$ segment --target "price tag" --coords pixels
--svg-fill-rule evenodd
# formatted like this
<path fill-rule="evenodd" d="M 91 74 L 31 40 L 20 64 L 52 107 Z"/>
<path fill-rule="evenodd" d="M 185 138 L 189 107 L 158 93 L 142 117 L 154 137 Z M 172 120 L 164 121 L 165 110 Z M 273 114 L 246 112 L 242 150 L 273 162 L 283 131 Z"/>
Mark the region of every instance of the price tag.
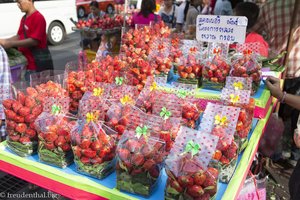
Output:
<path fill-rule="evenodd" d="M 196 23 L 196 37 L 198 41 L 209 42 L 235 43 L 236 42 L 240 43 L 244 43 L 246 34 L 246 27 L 247 29 L 248 20 L 246 17 L 236 16 L 202 15 L 198 15 Z"/>

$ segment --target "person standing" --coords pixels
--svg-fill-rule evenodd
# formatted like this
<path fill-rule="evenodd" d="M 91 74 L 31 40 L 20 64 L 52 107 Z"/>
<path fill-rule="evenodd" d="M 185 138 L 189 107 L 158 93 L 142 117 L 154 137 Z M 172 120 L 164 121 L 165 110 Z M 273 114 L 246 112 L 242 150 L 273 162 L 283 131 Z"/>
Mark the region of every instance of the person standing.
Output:
<path fill-rule="evenodd" d="M 89 14 L 87 18 L 90 19 L 94 19 L 103 18 L 103 17 L 105 14 L 105 12 L 104 12 L 100 10 L 99 11 L 99 6 L 97 1 L 92 1 L 89 6 L 90 6 L 90 10 L 91 12 Z"/>
<path fill-rule="evenodd" d="M 164 6 L 160 9 L 158 14 L 159 14 L 162 20 L 163 21 L 167 24 L 171 26 L 170 27 L 174 28 L 176 24 L 176 21 L 177 7 L 174 3 L 174 0 L 164 0 Z"/>
<path fill-rule="evenodd" d="M 33 55 L 33 51 L 36 50 L 48 49 L 47 45 L 46 22 L 44 16 L 35 8 L 34 4 L 34 0 L 17 0 L 17 4 L 20 10 L 26 14 L 24 16 L 21 20 L 20 25 L 18 31 L 16 35 L 10 38 L 6 39 L 0 39 L 0 44 L 6 49 L 14 47 L 18 47 L 19 51 L 23 53 L 26 58 L 28 62 L 25 73 L 25 80 L 29 80 L 30 75 L 38 70 L 43 71 L 43 66 L 39 66 L 39 70 Z M 49 68 L 47 69 L 53 68 L 53 64 L 49 62 Z"/>
<path fill-rule="evenodd" d="M 191 0 L 189 8 L 186 19 L 185 26 L 185 31 L 186 35 L 188 35 L 187 39 L 194 39 L 196 32 L 196 22 L 197 16 L 201 14 L 201 10 L 202 10 L 201 6 L 202 4 L 202 0 Z"/>
<path fill-rule="evenodd" d="M 288 93 L 296 95 L 300 95 L 300 6 L 295 4 L 297 0 L 286 0 L 282 1 L 274 0 L 268 0 L 263 6 L 259 17 L 257 23 L 252 30 L 265 36 L 270 48 L 269 55 L 273 53 L 278 54 L 288 49 L 288 40 L 290 33 L 290 28 L 293 19 L 295 30 L 291 36 L 290 44 L 291 44 L 290 52 L 287 59 L 285 81 L 283 90 Z M 293 141 L 293 132 L 297 125 L 297 121 L 300 111 L 286 104 L 281 104 L 279 111 L 279 116 L 283 118 L 286 128 L 284 133 L 283 152 L 283 158 L 290 158 L 290 163 L 295 165 L 297 160 L 300 158 L 300 152 Z M 296 15 L 293 17 L 293 12 Z"/>
<path fill-rule="evenodd" d="M 142 0 L 140 12 L 134 14 L 133 16 L 132 23 L 132 27 L 135 27 L 135 25 L 150 25 L 150 22 L 157 22 L 161 20 L 161 17 L 153 12 L 156 10 L 156 1 L 154 0 Z"/>
<path fill-rule="evenodd" d="M 10 98 L 10 94 L 11 78 L 10 66 L 9 65 L 8 57 L 3 47 L 0 44 L 0 142 L 4 140 L 5 140 L 6 135 L 5 118 L 2 102 L 4 100 Z"/>
<path fill-rule="evenodd" d="M 233 15 L 233 11 L 231 2 L 227 0 L 217 0 L 214 8 L 214 15 Z"/>

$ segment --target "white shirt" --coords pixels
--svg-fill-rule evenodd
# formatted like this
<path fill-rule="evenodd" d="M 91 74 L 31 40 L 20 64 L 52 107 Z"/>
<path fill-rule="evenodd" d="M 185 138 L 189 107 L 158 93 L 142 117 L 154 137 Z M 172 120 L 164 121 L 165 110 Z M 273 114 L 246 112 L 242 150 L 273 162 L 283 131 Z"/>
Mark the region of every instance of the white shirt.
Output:
<path fill-rule="evenodd" d="M 186 2 L 182 2 L 184 3 L 181 3 L 179 7 L 175 10 L 177 10 L 176 17 L 177 15 L 176 19 L 176 23 L 180 24 L 184 24 L 184 11 L 186 4 Z"/>

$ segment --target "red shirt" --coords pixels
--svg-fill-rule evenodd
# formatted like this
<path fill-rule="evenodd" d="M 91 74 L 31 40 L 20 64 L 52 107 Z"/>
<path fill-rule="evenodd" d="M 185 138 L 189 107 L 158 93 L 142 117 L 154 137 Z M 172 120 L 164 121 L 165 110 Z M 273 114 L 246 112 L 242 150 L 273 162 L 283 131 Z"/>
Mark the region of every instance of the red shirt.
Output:
<path fill-rule="evenodd" d="M 40 48 L 42 49 L 47 47 L 46 23 L 45 19 L 41 13 L 37 11 L 36 11 L 29 16 L 25 18 L 27 19 L 22 18 L 19 28 L 18 32 L 19 40 L 23 40 L 26 39 L 24 33 L 23 27 L 25 27 L 27 38 L 31 38 L 39 41 L 39 45 L 35 48 Z M 32 70 L 36 70 L 36 65 L 30 49 L 31 48 L 19 47 L 19 49 L 27 59 L 28 62 L 27 69 Z"/>
<path fill-rule="evenodd" d="M 260 34 L 253 32 L 250 33 L 246 36 L 245 43 L 252 43 L 256 42 L 260 44 L 260 47 L 259 51 L 260 55 L 265 56 L 263 57 L 268 57 L 269 44 L 268 46 L 268 44 Z"/>

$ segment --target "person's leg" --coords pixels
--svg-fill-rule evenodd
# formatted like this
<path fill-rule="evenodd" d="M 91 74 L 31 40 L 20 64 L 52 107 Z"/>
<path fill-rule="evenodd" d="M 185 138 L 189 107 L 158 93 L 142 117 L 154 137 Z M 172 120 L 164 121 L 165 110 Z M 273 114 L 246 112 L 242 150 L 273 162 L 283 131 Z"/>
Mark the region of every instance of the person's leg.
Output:
<path fill-rule="evenodd" d="M 295 167 L 293 172 L 290 178 L 289 183 L 289 187 L 290 199 L 293 200 L 299 200 L 300 198 L 300 191 L 299 193 L 300 189 L 300 163 L 298 160 L 296 167 Z"/>

